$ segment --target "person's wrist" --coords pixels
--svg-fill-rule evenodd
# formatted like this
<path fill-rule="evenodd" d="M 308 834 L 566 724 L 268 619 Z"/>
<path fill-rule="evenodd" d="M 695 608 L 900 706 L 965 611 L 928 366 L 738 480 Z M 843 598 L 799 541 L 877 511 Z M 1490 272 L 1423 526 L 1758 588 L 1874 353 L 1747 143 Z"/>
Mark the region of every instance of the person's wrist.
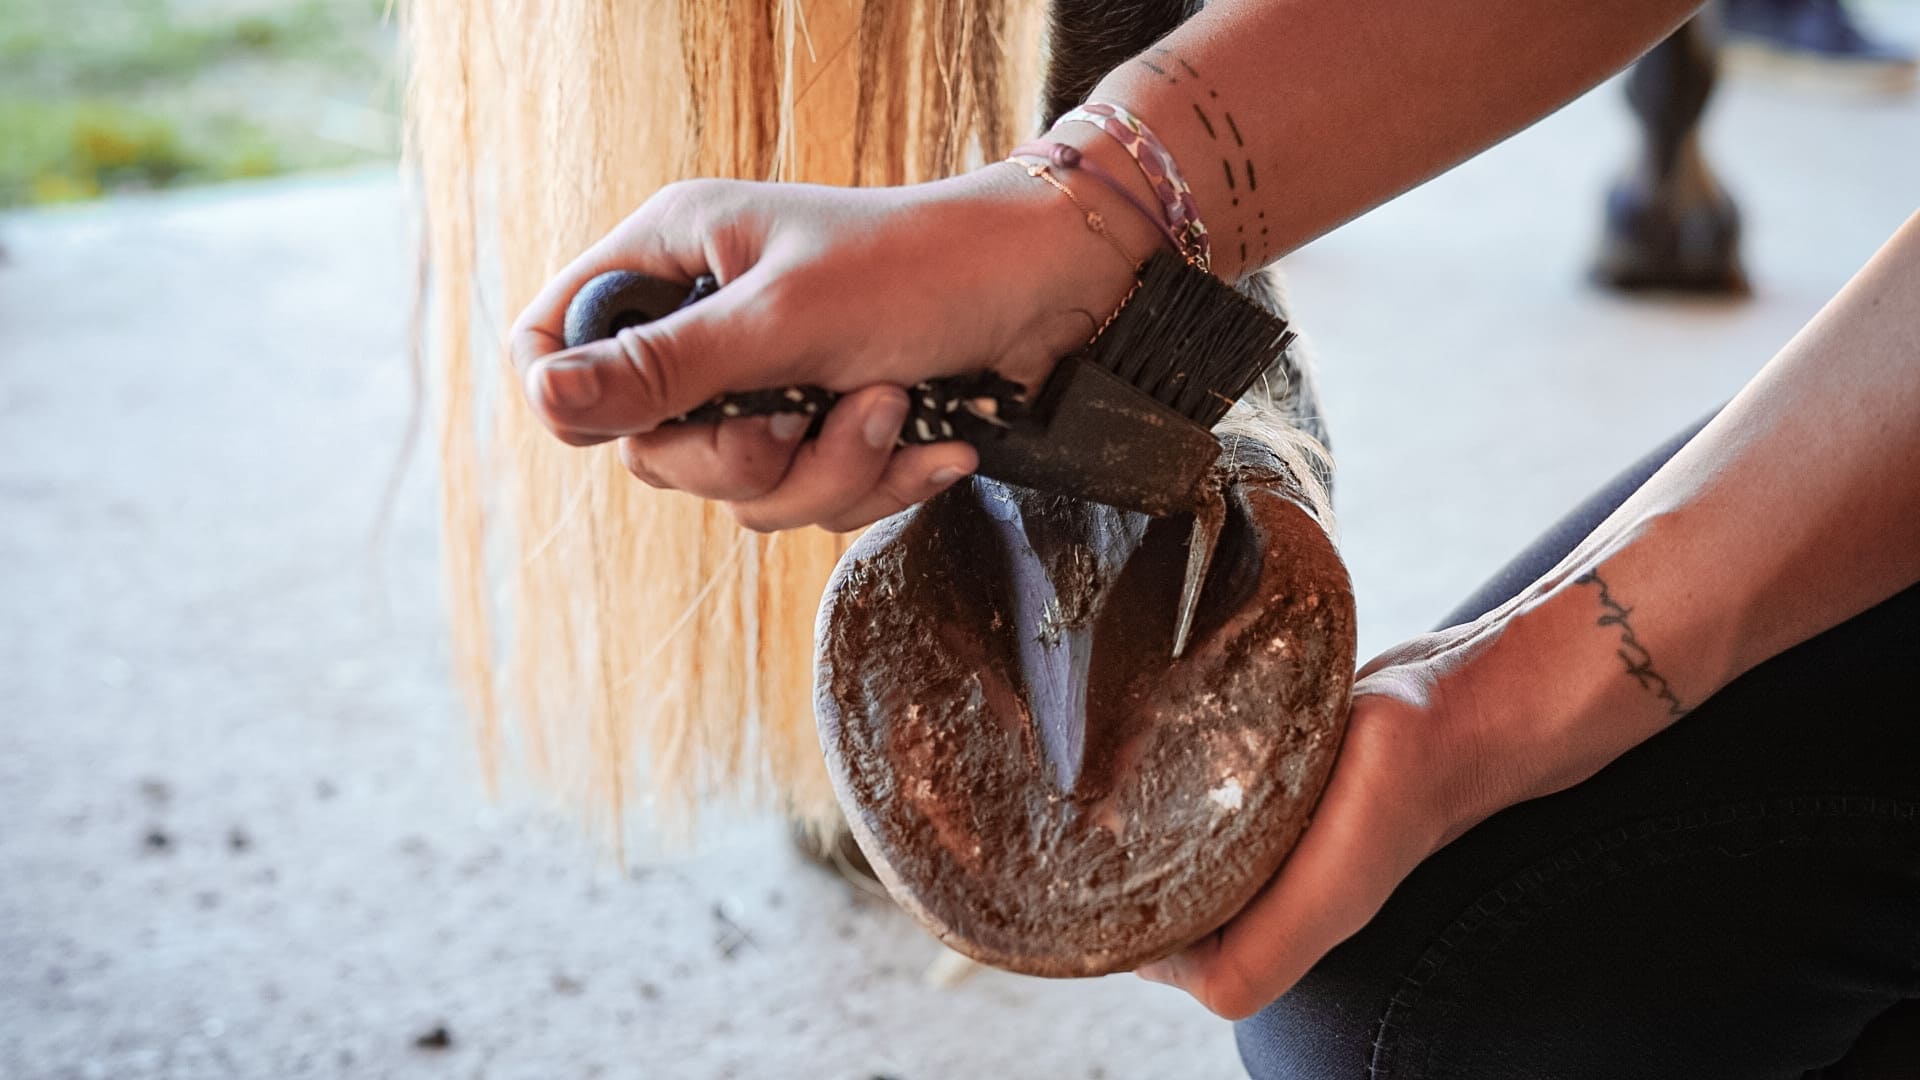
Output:
<path fill-rule="evenodd" d="M 1422 720 L 1397 735 L 1409 744 L 1403 760 L 1419 763 L 1421 778 L 1414 797 L 1425 806 L 1420 815 L 1436 824 L 1443 845 L 1503 808 L 1571 786 L 1599 766 L 1582 742 L 1599 696 L 1594 671 L 1572 667 L 1567 652 L 1572 608 L 1559 589 L 1544 580 L 1473 622 L 1412 639 L 1366 665 L 1356 685 L 1356 700 L 1377 695 L 1415 705 Z"/>
<path fill-rule="evenodd" d="M 1473 703 L 1473 743 L 1480 748 L 1479 778 L 1474 793 L 1477 803 L 1465 809 L 1476 819 L 1513 804 L 1560 790 L 1580 781 L 1605 762 L 1587 748 L 1593 718 L 1602 698 L 1602 676 L 1588 650 L 1573 647 L 1593 621 L 1574 610 L 1576 600 L 1563 581 L 1504 606 L 1479 623 L 1472 659 L 1458 668 L 1455 693 Z"/>
<path fill-rule="evenodd" d="M 1478 624 L 1488 645 L 1461 672 L 1466 692 L 1481 703 L 1481 739 L 1518 767 L 1497 786 L 1504 804 L 1555 793 L 1582 781 L 1642 741 L 1679 719 L 1720 685 L 1717 644 L 1701 604 L 1676 599 L 1663 584 L 1659 551 L 1672 548 L 1647 542 L 1660 523 L 1647 523 L 1602 542 L 1560 567 Z"/>
<path fill-rule="evenodd" d="M 1085 344 L 1135 286 L 1138 264 L 1165 242 L 1151 224 L 1105 185 L 1074 170 L 1052 169 L 1052 175 L 1072 192 L 1079 204 L 1020 165 L 1002 160 L 951 179 L 926 186 L 930 211 L 952 217 L 940 226 L 944 233 L 959 239 L 992 281 L 983 285 L 997 313 L 1006 316 L 1009 334 L 995 364 L 1004 375 L 1036 387 L 1058 359 Z M 1101 230 L 1090 227 L 1083 207 L 1098 213 Z M 1106 139 L 1099 131 L 1087 130 L 1096 139 Z"/>
<path fill-rule="evenodd" d="M 1159 197 L 1142 172 L 1140 166 L 1114 138 L 1089 123 L 1075 122 L 1057 126 L 1037 142 L 1065 144 L 1078 152 L 1081 164 L 1075 168 L 1056 171 L 1082 201 L 1101 212 L 1106 228 L 1141 262 L 1156 249 L 1173 247 L 1165 234 Z M 1133 197 L 1131 201 L 1114 190 L 1110 183 Z"/>

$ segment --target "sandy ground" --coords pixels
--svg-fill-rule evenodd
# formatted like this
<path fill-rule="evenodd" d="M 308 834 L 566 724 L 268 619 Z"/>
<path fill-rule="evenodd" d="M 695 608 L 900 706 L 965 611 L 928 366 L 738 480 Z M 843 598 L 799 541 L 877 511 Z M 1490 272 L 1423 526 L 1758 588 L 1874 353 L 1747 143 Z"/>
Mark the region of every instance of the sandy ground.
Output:
<path fill-rule="evenodd" d="M 937 947 L 901 915 L 799 862 L 772 821 L 744 819 L 677 853 L 643 841 L 621 868 L 529 798 L 487 802 L 445 676 L 429 463 L 413 461 L 388 528 L 378 529 L 382 492 L 404 442 L 410 388 L 402 351 L 411 277 L 399 187 L 378 175 L 227 189 L 0 219 L 0 893 L 0 1078 L 182 1078 L 945 1077 L 1228 1077 L 1238 1072 L 1228 1028 L 1175 992 L 1126 977 L 1061 984 L 986 972 L 948 989 L 925 982 Z M 1578 496 L 1669 430 L 1727 398 L 1847 277 L 1920 200 L 1920 103 L 1855 103 L 1736 84 L 1715 103 L 1708 144 L 1749 215 L 1752 300 L 1628 302 L 1583 285 L 1604 180 L 1625 161 L 1632 137 L 1612 87 L 1444 179 L 1311 246 L 1290 262 L 1298 311 L 1320 348 L 1340 462 L 1344 545 L 1359 584 L 1365 652 L 1423 628 Z"/>

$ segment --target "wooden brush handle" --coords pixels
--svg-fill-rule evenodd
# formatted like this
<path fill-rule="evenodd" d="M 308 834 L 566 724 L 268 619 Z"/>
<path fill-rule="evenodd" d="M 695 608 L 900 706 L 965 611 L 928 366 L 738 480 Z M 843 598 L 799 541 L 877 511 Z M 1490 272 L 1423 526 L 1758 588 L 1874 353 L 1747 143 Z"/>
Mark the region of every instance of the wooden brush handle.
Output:
<path fill-rule="evenodd" d="M 988 371 L 922 381 L 909 389 L 910 407 L 898 441 L 904 446 L 959 439 L 977 444 L 1027 417 L 1027 402 L 1021 385 Z M 712 275 L 701 275 L 690 285 L 672 282 L 631 271 L 609 271 L 590 280 L 571 300 L 565 318 L 565 343 L 569 348 L 615 335 L 621 329 L 650 322 L 714 294 L 720 286 Z M 805 437 L 816 437 L 826 415 L 842 394 L 814 385 L 726 393 L 666 423 L 714 423 L 728 419 L 796 413 L 815 418 Z"/>

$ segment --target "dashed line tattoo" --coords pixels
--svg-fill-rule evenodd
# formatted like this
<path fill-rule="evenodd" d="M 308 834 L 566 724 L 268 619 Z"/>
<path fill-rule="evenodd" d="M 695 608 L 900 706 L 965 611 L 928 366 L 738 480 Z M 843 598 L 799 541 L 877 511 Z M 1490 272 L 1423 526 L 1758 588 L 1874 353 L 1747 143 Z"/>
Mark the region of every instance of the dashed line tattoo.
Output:
<path fill-rule="evenodd" d="M 1196 68 L 1184 58 L 1163 46 L 1152 46 L 1147 51 L 1152 56 L 1137 56 L 1134 60 L 1170 86 L 1178 85 L 1181 79 L 1169 69 L 1175 64 L 1206 91 L 1206 101 L 1218 101 L 1220 94 L 1213 88 L 1206 86 Z M 1222 158 L 1222 167 L 1233 208 L 1241 206 L 1241 170 L 1244 170 L 1244 191 L 1251 193 L 1257 190 L 1257 174 L 1250 156 L 1242 159 L 1238 167 L 1232 157 Z M 1196 118 L 1209 139 L 1218 143 L 1221 131 L 1214 115 L 1201 103 L 1197 96 L 1190 103 Z M 1223 122 L 1237 149 L 1245 151 L 1245 140 L 1231 111 L 1220 109 L 1216 118 Z M 1264 227 L 1259 230 L 1262 237 L 1260 259 L 1263 263 L 1271 253 L 1271 243 L 1265 239 L 1269 232 Z M 1242 263 L 1247 262 L 1248 248 L 1243 239 L 1239 245 Z M 1244 221 L 1236 225 L 1235 237 L 1245 237 L 1246 229 Z"/>
<path fill-rule="evenodd" d="M 1629 620 L 1632 610 L 1618 602 L 1611 593 L 1608 585 L 1596 572 L 1590 571 L 1573 580 L 1574 585 L 1594 585 L 1599 591 L 1598 601 L 1602 612 L 1595 625 L 1605 628 L 1618 628 L 1620 635 L 1618 655 L 1625 665 L 1626 673 L 1658 700 L 1665 704 L 1670 717 L 1678 719 L 1688 712 L 1665 677 L 1655 671 L 1650 653 L 1638 640 Z"/>
<path fill-rule="evenodd" d="M 1205 112 L 1196 101 L 1193 106 L 1195 112 L 1207 133 L 1210 139 L 1217 139 L 1216 133 L 1211 121 Z"/>

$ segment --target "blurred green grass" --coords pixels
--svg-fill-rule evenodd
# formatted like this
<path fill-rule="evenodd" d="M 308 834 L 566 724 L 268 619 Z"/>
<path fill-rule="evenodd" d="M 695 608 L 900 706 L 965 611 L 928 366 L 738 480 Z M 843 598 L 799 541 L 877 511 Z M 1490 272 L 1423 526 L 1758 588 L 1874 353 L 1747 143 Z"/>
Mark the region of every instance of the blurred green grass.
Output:
<path fill-rule="evenodd" d="M 391 159 L 397 151 L 398 89 L 388 0 L 0 0 L 0 207 L 96 198 L 102 195 Z"/>

